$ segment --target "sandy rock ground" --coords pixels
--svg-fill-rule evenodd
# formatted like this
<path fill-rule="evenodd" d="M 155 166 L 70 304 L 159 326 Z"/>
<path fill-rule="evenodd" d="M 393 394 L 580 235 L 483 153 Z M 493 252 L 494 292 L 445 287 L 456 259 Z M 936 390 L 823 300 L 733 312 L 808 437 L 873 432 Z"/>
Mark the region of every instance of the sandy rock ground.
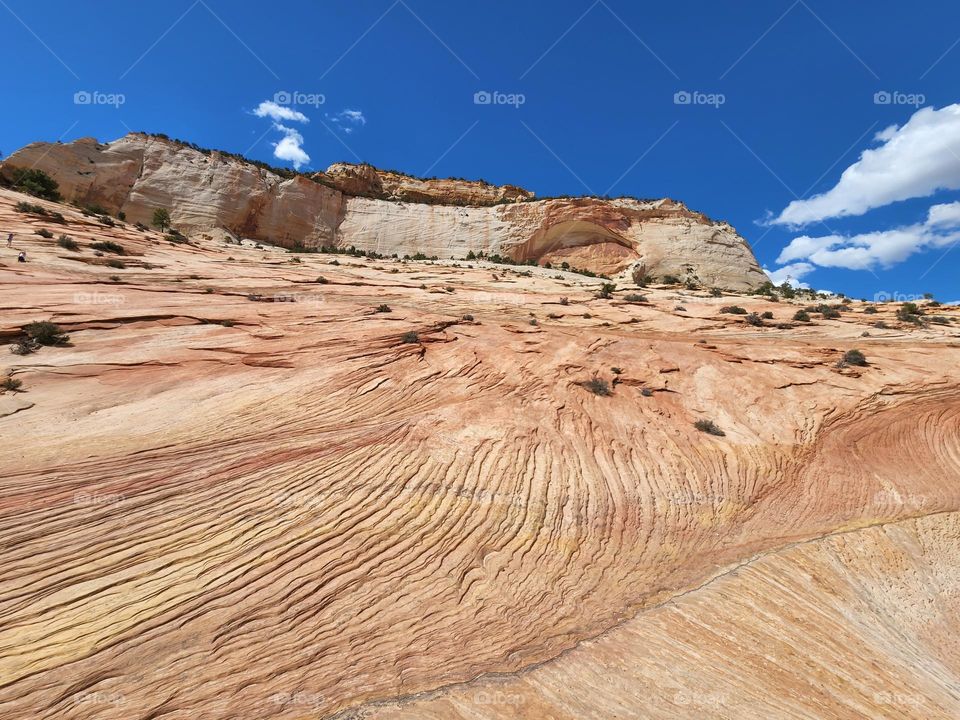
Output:
<path fill-rule="evenodd" d="M 32 321 L 53 320 L 70 335 L 70 344 L 19 357 L 1 347 L 0 374 L 23 382 L 0 399 L 0 717 L 207 720 L 223 718 L 960 718 L 960 568 L 959 311 L 938 307 L 948 324 L 916 327 L 897 322 L 892 304 L 871 315 L 856 301 L 839 318 L 777 328 L 805 304 L 674 288 L 618 289 L 611 299 L 596 298 L 599 282 L 573 274 L 466 262 L 420 263 L 289 252 L 196 237 L 181 245 L 129 226 L 110 228 L 68 206 L 39 203 L 66 216 L 64 225 L 13 210 L 21 195 L 2 190 L 0 201 L 0 342 L 9 343 Z M 760 328 L 719 310 L 728 304 L 775 315 Z M 864 351 L 869 366 L 837 368 L 837 360 L 853 347 Z M 125 255 L 94 254 L 90 241 L 122 244 Z M 583 385 L 595 377 L 609 383 L 610 395 L 595 395 Z M 693 425 L 711 419 L 727 434 L 713 437 Z M 62 232 L 81 244 L 77 252 L 56 245 Z"/>

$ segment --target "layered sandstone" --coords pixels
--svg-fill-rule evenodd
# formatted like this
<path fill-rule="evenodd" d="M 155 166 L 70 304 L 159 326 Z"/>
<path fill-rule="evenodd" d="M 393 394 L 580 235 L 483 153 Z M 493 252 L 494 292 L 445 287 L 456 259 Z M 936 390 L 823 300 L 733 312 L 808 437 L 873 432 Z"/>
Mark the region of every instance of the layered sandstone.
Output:
<path fill-rule="evenodd" d="M 532 194 L 519 188 L 458 180 L 423 180 L 365 165 L 336 164 L 311 179 L 301 176 L 285 178 L 255 164 L 216 151 L 204 152 L 166 139 L 133 133 L 106 145 L 89 138 L 66 144 L 35 143 L 13 154 L 1 167 L 7 177 L 18 167 L 38 167 L 56 178 L 66 199 L 83 204 L 96 203 L 113 212 L 123 211 L 130 220 L 148 223 L 156 207 L 168 208 L 178 229 L 190 233 L 223 229 L 235 236 L 287 246 L 351 246 L 391 254 L 465 257 L 469 252 L 505 255 L 521 262 L 560 263 L 608 275 L 626 277 L 638 266 L 653 277 L 674 276 L 709 285 L 740 290 L 755 287 L 767 280 L 745 240 L 728 224 L 715 222 L 671 200 L 566 198 L 534 201 Z"/>
<path fill-rule="evenodd" d="M 597 297 L 598 281 L 576 275 L 482 263 L 374 261 L 196 239 L 184 245 L 126 225 L 109 229 L 68 206 L 40 203 L 65 215 L 65 225 L 12 210 L 24 196 L 0 190 L 0 225 L 16 233 L 13 249 L 0 248 L 0 342 L 12 342 L 32 320 L 53 320 L 70 334 L 70 344 L 19 357 L 1 349 L 0 374 L 23 382 L 0 396 L 0 713 L 4 719 L 130 720 L 362 718 L 578 720 L 588 718 L 859 720 L 863 717 L 926 720 L 960 717 L 960 485 L 960 309 L 927 308 L 946 322 L 920 327 L 899 322 L 891 305 L 869 315 L 855 302 L 839 318 L 790 323 L 801 302 L 659 287 Z M 719 310 L 727 304 L 775 316 L 759 327 Z M 123 245 L 122 268 L 89 246 L 94 239 Z M 34 233 L 43 227 L 72 236 L 81 246 L 72 251 Z M 863 350 L 866 367 L 837 367 L 844 350 Z M 695 430 L 699 419 L 715 420 L 724 437 Z M 610 395 L 594 394 L 584 384 L 595 378 L 608 382 Z"/>

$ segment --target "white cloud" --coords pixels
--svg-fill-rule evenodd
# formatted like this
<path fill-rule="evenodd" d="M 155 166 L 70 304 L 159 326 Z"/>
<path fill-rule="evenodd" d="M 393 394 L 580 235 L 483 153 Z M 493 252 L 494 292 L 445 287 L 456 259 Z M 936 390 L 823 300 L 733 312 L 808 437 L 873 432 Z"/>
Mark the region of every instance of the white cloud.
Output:
<path fill-rule="evenodd" d="M 858 234 L 853 236 L 833 235 L 818 237 L 802 236 L 794 239 L 786 246 L 777 259 L 778 264 L 802 261 L 823 267 L 833 267 L 860 270 L 881 266 L 887 268 L 903 261 L 915 253 L 932 248 L 944 247 L 960 240 L 960 202 L 932 206 L 929 210 L 927 221 L 883 231 Z"/>
<path fill-rule="evenodd" d="M 284 137 L 278 142 L 273 144 L 275 158 L 293 163 L 294 167 L 298 170 L 310 161 L 310 157 L 303 148 L 304 139 L 301 133 L 293 128 L 284 125 L 281 121 L 308 123 L 309 119 L 304 114 L 289 107 L 280 105 L 273 101 L 262 101 L 253 112 L 255 116 L 263 118 L 268 116 L 272 121 L 273 128 L 282 133 Z"/>
<path fill-rule="evenodd" d="M 862 215 L 873 209 L 906 199 L 931 196 L 935 191 L 960 189 L 960 104 L 953 104 L 939 110 L 929 107 L 918 110 L 902 128 L 894 125 L 878 133 L 874 139 L 882 146 L 864 151 L 858 160 L 843 172 L 839 181 L 832 189 L 808 199 L 792 201 L 772 222 L 776 224 L 800 226 L 830 218 Z"/>
<path fill-rule="evenodd" d="M 310 161 L 309 155 L 304 151 L 302 147 L 304 140 L 303 136 L 294 129 L 286 127 L 279 123 L 274 123 L 275 128 L 283 132 L 285 136 L 279 142 L 274 145 L 274 156 L 279 159 L 292 162 L 295 168 L 298 169 Z"/>
<path fill-rule="evenodd" d="M 367 120 L 361 110 L 345 109 L 334 115 L 326 115 L 329 120 L 346 134 L 352 134 L 358 128 L 367 125 Z"/>
<path fill-rule="evenodd" d="M 815 266 L 809 263 L 803 262 L 786 265 L 773 271 L 764 270 L 771 282 L 775 285 L 780 285 L 786 282 L 796 288 L 808 289 L 809 285 L 800 281 L 802 278 L 815 270 Z"/>
<path fill-rule="evenodd" d="M 258 117 L 269 117 L 276 122 L 285 121 L 291 121 L 307 123 L 310 120 L 302 113 L 286 106 L 282 106 L 272 101 L 263 101 L 259 105 L 252 113 Z"/>

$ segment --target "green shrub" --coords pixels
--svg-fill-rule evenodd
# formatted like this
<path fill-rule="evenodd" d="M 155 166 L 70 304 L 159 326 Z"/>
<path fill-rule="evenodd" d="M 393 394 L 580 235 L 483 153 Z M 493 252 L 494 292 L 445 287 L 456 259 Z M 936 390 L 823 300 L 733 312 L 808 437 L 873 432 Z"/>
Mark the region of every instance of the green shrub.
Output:
<path fill-rule="evenodd" d="M 466 322 L 473 322 L 475 317 L 471 314 L 464 314 L 461 319 Z"/>
<path fill-rule="evenodd" d="M 65 335 L 59 326 L 49 321 L 38 321 L 27 324 L 23 329 L 28 338 L 41 345 L 49 346 L 62 345 L 68 342 L 69 336 Z"/>
<path fill-rule="evenodd" d="M 624 301 L 631 303 L 647 303 L 647 296 L 640 294 L 632 293 L 624 296 Z"/>
<path fill-rule="evenodd" d="M 763 319 L 755 313 L 749 313 L 744 318 L 747 323 L 754 326 L 763 326 L 764 324 Z"/>
<path fill-rule="evenodd" d="M 721 429 L 711 420 L 702 419 L 695 422 L 694 426 L 697 430 L 716 436 L 725 436 L 725 432 Z"/>
<path fill-rule="evenodd" d="M 845 352 L 842 362 L 846 365 L 861 366 L 868 365 L 865 355 L 860 350 L 855 349 Z"/>
<path fill-rule="evenodd" d="M 710 291 L 710 295 L 714 297 L 722 297 L 723 293 L 722 289 L 716 288 L 712 288 Z"/>
<path fill-rule="evenodd" d="M 36 234 L 48 239 L 53 237 L 53 233 L 46 229 L 39 229 L 35 231 Z"/>
<path fill-rule="evenodd" d="M 878 312 L 877 308 L 873 306 L 869 306 L 865 308 L 864 308 L 863 312 L 866 314 L 877 314 Z"/>
<path fill-rule="evenodd" d="M 123 261 L 116 259 L 110 259 L 106 261 L 105 265 L 111 268 L 118 269 L 124 269 L 127 267 Z"/>
<path fill-rule="evenodd" d="M 419 337 L 417 333 L 413 331 L 408 331 L 401 336 L 401 342 L 405 344 L 414 344 L 419 343 Z"/>
<path fill-rule="evenodd" d="M 601 299 L 607 299 L 611 298 L 613 293 L 616 289 L 616 285 L 612 283 L 603 283 L 597 297 Z"/>
<path fill-rule="evenodd" d="M 33 214 L 44 216 L 48 215 L 46 209 L 39 205 L 23 201 L 21 201 L 15 204 L 15 210 L 22 213 Z"/>
<path fill-rule="evenodd" d="M 62 233 L 59 237 L 57 242 L 58 246 L 71 251 L 78 251 L 79 247 L 78 243 L 70 237 Z"/>
<path fill-rule="evenodd" d="M 665 284 L 671 285 L 680 284 L 681 280 L 677 277 L 672 275 L 666 275 L 662 277 L 661 282 Z"/>
<path fill-rule="evenodd" d="M 807 311 L 803 310 L 799 310 L 794 314 L 793 319 L 794 321 L 803 322 L 810 322 L 811 320 L 810 316 Z"/>
<path fill-rule="evenodd" d="M 774 319 L 774 314 L 770 311 L 766 311 L 761 314 L 761 318 L 764 319 L 770 320 Z"/>
<path fill-rule="evenodd" d="M 744 308 L 739 306 L 726 306 L 721 308 L 720 313 L 729 314 L 746 315 L 748 311 Z"/>
<path fill-rule="evenodd" d="M 386 304 L 380 304 L 375 310 L 376 313 L 388 313 L 392 312 L 390 306 Z"/>
<path fill-rule="evenodd" d="M 125 255 L 125 249 L 119 244 L 113 241 L 92 242 L 89 246 L 91 249 L 121 255 Z"/>
<path fill-rule="evenodd" d="M 842 316 L 838 309 L 823 306 L 821 310 L 821 314 L 823 318 L 828 319 L 838 319 Z"/>
<path fill-rule="evenodd" d="M 12 189 L 40 198 L 58 202 L 62 199 L 58 189 L 58 183 L 42 170 L 17 168 L 13 171 L 12 184 Z"/>
<path fill-rule="evenodd" d="M 0 384 L 0 389 L 11 392 L 19 392 L 22 386 L 22 381 L 7 376 Z"/>

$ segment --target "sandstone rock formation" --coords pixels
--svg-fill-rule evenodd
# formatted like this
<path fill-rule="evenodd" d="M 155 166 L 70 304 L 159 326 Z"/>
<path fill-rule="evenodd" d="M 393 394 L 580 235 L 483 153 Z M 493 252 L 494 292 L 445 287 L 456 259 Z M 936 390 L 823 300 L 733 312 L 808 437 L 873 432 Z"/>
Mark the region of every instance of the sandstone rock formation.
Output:
<path fill-rule="evenodd" d="M 654 277 L 674 276 L 737 291 L 755 287 L 767 281 L 746 241 L 728 224 L 714 222 L 674 201 L 606 200 L 583 198 L 537 200 L 520 188 L 457 180 L 422 180 L 364 165 L 336 164 L 309 179 L 301 175 L 285 178 L 255 164 L 215 151 L 204 152 L 167 139 L 132 133 L 106 145 L 89 138 L 66 144 L 35 143 L 11 155 L 0 170 L 8 178 L 16 167 L 38 167 L 56 178 L 66 199 L 82 204 L 97 203 L 112 212 L 124 212 L 130 220 L 148 223 L 155 208 L 168 208 L 177 227 L 189 233 L 223 228 L 235 236 L 287 246 L 351 246 L 388 254 L 464 257 L 469 252 L 505 255 L 519 261 L 561 263 L 603 274 L 628 276 L 632 268 L 641 265 Z"/>
<path fill-rule="evenodd" d="M 899 323 L 890 304 L 869 315 L 855 302 L 839 318 L 790 323 L 801 302 L 661 287 L 597 298 L 598 281 L 576 275 L 482 263 L 377 261 L 195 239 L 183 245 L 128 225 L 109 228 L 65 205 L 39 204 L 64 213 L 65 225 L 12 209 L 19 194 L 0 190 L 0 226 L 17 233 L 13 249 L 0 248 L 0 343 L 12 343 L 31 321 L 52 320 L 70 334 L 70 344 L 20 356 L 0 347 L 0 376 L 22 380 L 21 391 L 0 394 L 0 718 L 69 720 L 381 718 L 606 720 L 610 718 L 850 720 L 865 718 L 960 718 L 960 485 L 960 308 L 928 308 L 946 324 Z M 719 310 L 727 304 L 775 316 L 758 327 Z M 868 367 L 837 367 L 845 350 L 863 350 Z M 124 255 L 95 254 L 91 241 L 119 243 Z M 697 431 L 698 419 L 714 420 L 724 437 Z M 594 378 L 607 382 L 611 394 L 594 394 L 584 385 Z M 60 232 L 79 242 L 76 251 L 57 245 Z"/>

